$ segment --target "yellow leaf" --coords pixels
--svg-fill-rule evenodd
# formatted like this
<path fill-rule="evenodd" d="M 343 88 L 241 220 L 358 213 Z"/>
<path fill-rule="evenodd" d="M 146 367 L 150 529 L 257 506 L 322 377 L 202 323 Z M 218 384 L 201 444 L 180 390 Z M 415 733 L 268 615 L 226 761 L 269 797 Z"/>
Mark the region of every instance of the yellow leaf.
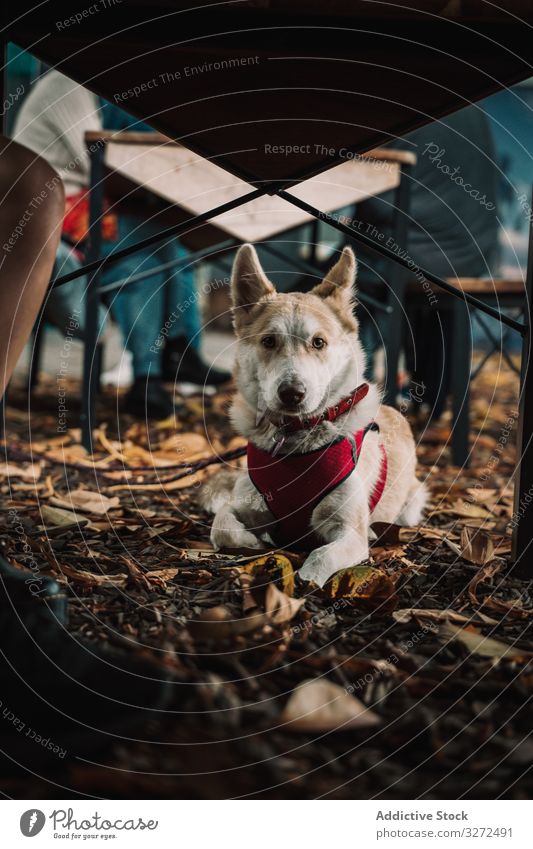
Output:
<path fill-rule="evenodd" d="M 323 588 L 324 595 L 329 599 L 348 598 L 364 601 L 372 601 L 375 606 L 386 604 L 394 598 L 394 583 L 388 574 L 381 569 L 366 564 L 363 564 L 340 570 L 331 577 Z"/>
<path fill-rule="evenodd" d="M 277 554 L 270 554 L 258 558 L 238 568 L 255 578 L 261 575 L 265 575 L 271 581 L 275 582 L 285 594 L 292 597 L 294 594 L 295 584 L 294 571 L 291 563 L 287 557 Z"/>

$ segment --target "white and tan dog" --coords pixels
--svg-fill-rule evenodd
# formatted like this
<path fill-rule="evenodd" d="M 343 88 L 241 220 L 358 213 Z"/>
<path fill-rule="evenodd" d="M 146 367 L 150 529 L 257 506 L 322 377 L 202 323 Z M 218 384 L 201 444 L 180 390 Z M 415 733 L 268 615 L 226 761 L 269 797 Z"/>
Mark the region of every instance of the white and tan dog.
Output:
<path fill-rule="evenodd" d="M 309 293 L 278 294 L 263 272 L 253 246 L 243 245 L 236 256 L 232 277 L 232 300 L 238 348 L 235 372 L 238 391 L 232 406 L 232 421 L 237 431 L 249 440 L 249 473 L 241 473 L 228 489 L 228 476 L 222 472 L 218 492 L 208 500 L 215 515 L 210 539 L 216 548 L 232 547 L 263 548 L 265 542 L 279 542 L 275 532 L 283 526 L 283 545 L 302 542 L 308 551 L 310 538 L 314 545 L 300 572 L 300 576 L 321 586 L 337 571 L 368 559 L 370 522 L 394 522 L 411 526 L 419 523 L 426 500 L 425 486 L 415 477 L 416 460 L 415 445 L 409 425 L 398 411 L 382 405 L 378 386 L 364 382 L 365 358 L 358 336 L 358 324 L 353 312 L 356 263 L 352 250 L 346 247 L 326 278 Z M 307 509 L 309 533 L 302 541 L 301 522 Z M 293 529 L 298 538 L 287 540 L 287 532 Z M 279 511 L 289 505 L 288 516 L 280 517 Z M 344 464 L 342 469 L 332 468 L 332 462 Z"/>

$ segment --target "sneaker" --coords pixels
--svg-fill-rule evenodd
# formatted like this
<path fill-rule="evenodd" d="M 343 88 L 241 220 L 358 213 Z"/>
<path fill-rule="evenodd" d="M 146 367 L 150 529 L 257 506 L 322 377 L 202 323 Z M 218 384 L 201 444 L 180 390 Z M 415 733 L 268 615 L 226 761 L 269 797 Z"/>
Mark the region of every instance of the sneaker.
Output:
<path fill-rule="evenodd" d="M 189 345 L 185 337 L 178 337 L 177 339 L 167 340 L 167 344 L 163 352 L 163 379 L 170 382 L 189 383 L 201 386 L 209 385 L 217 386 L 230 381 L 232 376 L 230 372 L 207 365 L 193 347 Z"/>
<path fill-rule="evenodd" d="M 172 415 L 174 410 L 172 398 L 164 386 L 160 378 L 138 377 L 126 395 L 124 407 L 125 412 L 140 418 L 162 420 Z"/>

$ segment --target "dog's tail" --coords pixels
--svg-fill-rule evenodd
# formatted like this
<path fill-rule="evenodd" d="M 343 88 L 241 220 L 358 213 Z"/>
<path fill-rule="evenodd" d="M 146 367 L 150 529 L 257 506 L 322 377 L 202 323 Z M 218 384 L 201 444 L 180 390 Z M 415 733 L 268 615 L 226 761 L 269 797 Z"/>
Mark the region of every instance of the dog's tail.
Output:
<path fill-rule="evenodd" d="M 240 469 L 224 469 L 211 476 L 201 489 L 199 498 L 201 506 L 207 511 L 214 514 L 226 503 L 230 500 L 233 489 L 238 478 L 247 472 Z"/>

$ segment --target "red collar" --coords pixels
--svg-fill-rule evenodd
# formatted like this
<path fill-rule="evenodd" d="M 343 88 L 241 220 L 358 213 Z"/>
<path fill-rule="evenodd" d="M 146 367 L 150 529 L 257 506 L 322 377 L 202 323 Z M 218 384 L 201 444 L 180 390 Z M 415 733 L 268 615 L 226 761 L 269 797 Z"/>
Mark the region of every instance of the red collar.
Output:
<path fill-rule="evenodd" d="M 363 383 L 348 396 L 342 399 L 337 404 L 326 409 L 322 414 L 308 418 L 286 417 L 278 425 L 273 439 L 274 443 L 274 448 L 271 455 L 276 456 L 284 443 L 288 434 L 307 429 L 311 429 L 325 421 L 332 422 L 342 415 L 353 409 L 368 393 L 369 387 L 368 383 Z"/>
<path fill-rule="evenodd" d="M 285 434 L 307 429 L 311 429 L 325 421 L 332 422 L 342 415 L 353 409 L 368 393 L 369 387 L 368 383 L 363 383 L 348 396 L 345 397 L 335 405 L 326 409 L 322 414 L 308 418 L 303 419 L 296 417 L 285 417 L 279 427 Z"/>

